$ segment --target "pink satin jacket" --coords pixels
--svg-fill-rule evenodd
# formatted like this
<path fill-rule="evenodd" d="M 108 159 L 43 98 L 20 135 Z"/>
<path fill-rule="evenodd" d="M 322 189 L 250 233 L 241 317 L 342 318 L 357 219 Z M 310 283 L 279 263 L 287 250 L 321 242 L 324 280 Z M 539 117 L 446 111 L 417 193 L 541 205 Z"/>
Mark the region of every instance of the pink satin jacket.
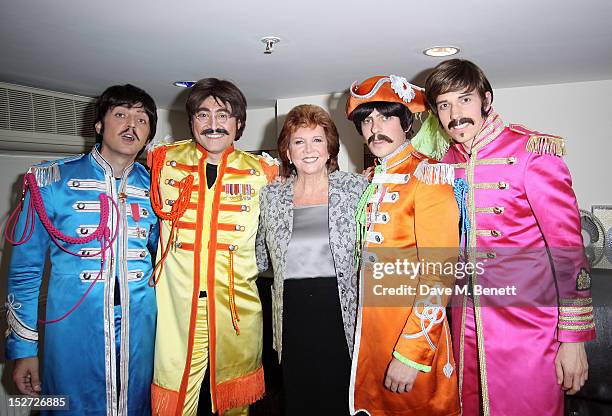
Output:
<path fill-rule="evenodd" d="M 477 391 L 484 414 L 526 414 L 555 415 L 562 414 L 563 393 L 556 383 L 554 361 L 560 342 L 588 341 L 595 337 L 588 265 L 584 254 L 578 209 L 569 171 L 562 158 L 564 142 L 561 138 L 537 133 L 515 124 L 505 128 L 501 122 L 497 129 L 474 145 L 470 156 L 460 144 L 452 145 L 442 162 L 454 165 L 456 178 L 463 178 L 469 187 L 464 199 L 470 230 L 465 234 L 467 260 L 478 265 L 471 279 L 458 280 L 458 285 L 468 285 L 472 292 L 466 295 L 461 293 L 453 299 L 452 315 L 455 356 L 459 361 L 460 393 L 472 389 Z M 478 402 L 474 410 L 467 397 L 463 397 L 464 415 L 478 414 Z M 466 315 L 466 308 L 473 306 L 474 310 Z"/>

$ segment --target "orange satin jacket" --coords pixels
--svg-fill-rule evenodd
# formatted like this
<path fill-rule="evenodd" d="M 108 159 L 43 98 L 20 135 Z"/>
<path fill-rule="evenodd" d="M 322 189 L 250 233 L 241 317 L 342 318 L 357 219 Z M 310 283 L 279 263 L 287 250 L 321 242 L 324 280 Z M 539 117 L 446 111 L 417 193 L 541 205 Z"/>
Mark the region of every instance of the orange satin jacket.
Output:
<path fill-rule="evenodd" d="M 452 274 L 425 267 L 426 264 L 455 265 L 459 244 L 458 209 L 453 192 L 453 171 L 449 165 L 441 164 L 419 153 L 408 143 L 384 159 L 371 180 L 377 189 L 369 201 L 367 229 L 361 263 L 360 286 L 360 305 L 357 324 L 349 400 L 351 413 L 365 410 L 371 415 L 454 415 L 460 412 L 455 367 L 445 309 L 448 296 L 443 290 L 452 290 L 453 282 Z M 419 371 L 411 392 L 395 394 L 383 387 L 387 368 L 393 357 Z"/>

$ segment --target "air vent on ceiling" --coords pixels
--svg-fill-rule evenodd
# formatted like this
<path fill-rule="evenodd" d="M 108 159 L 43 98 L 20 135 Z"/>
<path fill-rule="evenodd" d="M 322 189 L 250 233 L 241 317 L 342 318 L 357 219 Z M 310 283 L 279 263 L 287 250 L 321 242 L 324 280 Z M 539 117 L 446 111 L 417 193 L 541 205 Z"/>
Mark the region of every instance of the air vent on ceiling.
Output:
<path fill-rule="evenodd" d="M 93 144 L 95 135 L 93 125 L 95 115 L 94 100 L 90 98 L 3 83 L 0 83 L 0 150 L 44 151 L 49 152 L 83 152 Z"/>

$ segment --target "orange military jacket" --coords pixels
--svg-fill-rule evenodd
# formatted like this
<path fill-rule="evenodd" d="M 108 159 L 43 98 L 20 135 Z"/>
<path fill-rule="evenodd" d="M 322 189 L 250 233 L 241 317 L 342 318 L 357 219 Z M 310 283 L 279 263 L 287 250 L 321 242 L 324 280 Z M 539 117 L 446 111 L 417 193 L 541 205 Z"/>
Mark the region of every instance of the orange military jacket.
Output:
<path fill-rule="evenodd" d="M 453 277 L 425 268 L 424 264 L 449 263 L 453 265 L 457 258 L 459 242 L 458 221 L 459 213 L 452 186 L 454 173 L 449 165 L 441 164 L 419 153 L 408 142 L 381 161 L 371 181 L 377 189 L 368 201 L 367 228 L 361 262 L 360 283 L 360 307 L 358 313 L 349 400 L 351 414 L 366 410 L 370 415 L 454 415 L 460 413 L 455 366 L 445 310 L 448 295 L 430 295 L 431 288 L 452 290 Z M 411 392 L 395 393 L 383 387 L 387 368 L 393 357 L 420 371 Z M 415 267 L 422 267 L 418 272 L 410 272 Z M 422 286 L 427 293 L 418 292 Z"/>

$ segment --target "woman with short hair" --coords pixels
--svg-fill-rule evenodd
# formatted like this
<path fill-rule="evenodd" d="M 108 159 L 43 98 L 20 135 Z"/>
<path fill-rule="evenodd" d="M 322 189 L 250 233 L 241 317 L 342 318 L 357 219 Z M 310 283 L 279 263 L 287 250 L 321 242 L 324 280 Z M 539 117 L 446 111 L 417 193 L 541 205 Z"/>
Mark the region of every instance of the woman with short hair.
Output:
<path fill-rule="evenodd" d="M 339 171 L 337 159 L 339 148 L 338 132 L 329 114 L 319 106 L 301 105 L 292 109 L 287 116 L 278 140 L 278 148 L 282 164 L 281 173 L 287 180 L 269 185 L 260 192 L 260 220 L 258 240 L 258 263 L 261 271 L 268 269 L 268 252 L 274 269 L 274 285 L 272 291 L 274 346 L 282 363 L 286 415 L 336 414 L 348 414 L 348 392 L 357 303 L 357 276 L 354 258 L 356 229 L 355 218 L 356 207 L 367 184 L 366 178 L 358 174 Z"/>

